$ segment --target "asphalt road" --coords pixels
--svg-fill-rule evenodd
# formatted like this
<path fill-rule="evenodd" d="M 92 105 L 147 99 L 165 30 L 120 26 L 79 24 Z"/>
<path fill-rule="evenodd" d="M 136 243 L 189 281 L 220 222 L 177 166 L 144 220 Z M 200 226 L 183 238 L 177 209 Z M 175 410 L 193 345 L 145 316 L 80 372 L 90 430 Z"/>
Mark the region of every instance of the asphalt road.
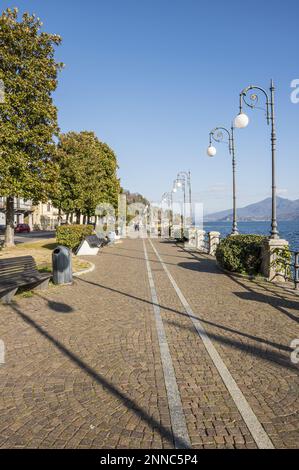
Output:
<path fill-rule="evenodd" d="M 39 240 L 40 239 L 48 239 L 55 238 L 55 231 L 39 231 L 35 232 L 32 232 L 28 234 L 27 233 L 21 234 L 15 234 L 15 243 L 17 244 L 34 242 Z M 4 239 L 4 235 L 0 235 L 0 239 Z"/>

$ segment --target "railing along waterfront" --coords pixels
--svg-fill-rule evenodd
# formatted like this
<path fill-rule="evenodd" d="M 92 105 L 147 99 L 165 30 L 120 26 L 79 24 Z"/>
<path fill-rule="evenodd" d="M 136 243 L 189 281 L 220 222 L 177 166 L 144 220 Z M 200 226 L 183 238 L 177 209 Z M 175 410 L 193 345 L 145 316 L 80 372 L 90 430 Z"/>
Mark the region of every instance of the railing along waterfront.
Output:
<path fill-rule="evenodd" d="M 203 251 L 208 254 L 209 254 L 210 248 L 210 242 L 209 233 L 207 232 L 205 232 L 203 240 Z"/>
<path fill-rule="evenodd" d="M 299 290 L 299 251 L 291 251 L 291 255 L 290 270 L 289 269 L 291 279 L 294 283 L 296 291 L 297 290 Z"/>
<path fill-rule="evenodd" d="M 299 251 L 295 251 L 291 250 L 289 251 L 290 255 L 290 259 L 289 260 L 284 262 L 285 267 L 284 276 L 286 281 L 293 282 L 296 290 L 299 290 Z"/>

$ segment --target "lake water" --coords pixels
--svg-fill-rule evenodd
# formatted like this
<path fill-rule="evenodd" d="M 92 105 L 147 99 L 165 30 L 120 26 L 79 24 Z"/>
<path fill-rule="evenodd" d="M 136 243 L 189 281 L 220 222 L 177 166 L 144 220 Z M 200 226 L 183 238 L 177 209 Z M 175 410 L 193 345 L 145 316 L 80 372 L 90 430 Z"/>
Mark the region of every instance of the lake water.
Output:
<path fill-rule="evenodd" d="M 278 223 L 278 227 L 280 234 L 280 238 L 286 239 L 290 244 L 292 250 L 299 251 L 299 221 L 282 221 Z M 271 228 L 271 222 L 260 222 L 239 222 L 238 225 L 240 234 L 248 234 L 269 235 Z M 204 224 L 204 228 L 207 232 L 212 231 L 219 231 L 222 237 L 227 235 L 231 233 L 232 222 L 209 222 Z"/>

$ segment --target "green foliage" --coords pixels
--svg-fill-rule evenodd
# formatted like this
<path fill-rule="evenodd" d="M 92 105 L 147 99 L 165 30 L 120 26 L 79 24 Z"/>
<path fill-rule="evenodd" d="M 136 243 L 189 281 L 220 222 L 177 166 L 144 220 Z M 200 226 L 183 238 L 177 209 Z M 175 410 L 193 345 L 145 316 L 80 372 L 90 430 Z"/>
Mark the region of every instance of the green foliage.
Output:
<path fill-rule="evenodd" d="M 274 268 L 277 273 L 281 273 L 285 272 L 286 278 L 290 278 L 291 276 L 291 266 L 292 254 L 288 246 L 284 246 L 283 248 L 276 248 L 273 252 L 275 256 L 275 258 L 270 266 Z"/>
<path fill-rule="evenodd" d="M 263 243 L 266 239 L 266 237 L 257 235 L 238 235 L 236 236 L 230 236 L 221 241 L 216 252 L 216 258 L 219 264 L 225 269 L 232 272 L 247 274 L 258 274 L 260 271 L 262 260 L 261 252 Z"/>
<path fill-rule="evenodd" d="M 150 204 L 150 202 L 142 195 L 138 193 L 129 193 L 131 192 L 127 190 L 123 190 L 122 193 L 126 195 L 126 200 L 128 205 L 131 204 L 136 203 L 140 203 L 144 205 L 145 206 L 149 206 Z"/>
<path fill-rule="evenodd" d="M 121 189 L 122 194 L 125 194 L 126 198 L 127 211 L 126 218 L 127 225 L 129 225 L 134 218 L 142 213 L 142 211 L 145 207 L 150 205 L 150 202 L 142 195 L 138 193 L 131 193 L 127 190 Z"/>
<path fill-rule="evenodd" d="M 114 152 L 105 144 L 99 141 L 93 132 L 84 131 L 79 133 L 73 132 L 60 135 L 60 140 L 58 146 L 56 157 L 56 162 L 59 168 L 59 187 L 57 193 L 52 199 L 53 205 L 67 213 L 72 212 L 81 213 L 89 217 L 95 214 L 96 206 L 101 203 L 109 203 L 116 207 L 118 202 L 118 196 L 120 189 L 119 181 L 117 177 L 117 161 Z"/>
<path fill-rule="evenodd" d="M 41 32 L 42 24 L 39 19 L 25 12 L 19 21 L 17 8 L 13 10 L 7 9 L 0 17 L 0 78 L 5 86 L 4 101 L 0 106 L 0 166 L 1 196 L 16 196 L 31 199 L 35 202 L 42 200 L 46 201 L 55 183 L 57 174 L 53 158 L 55 151 L 55 144 L 52 137 L 58 134 L 57 115 L 57 108 L 53 105 L 51 93 L 55 91 L 57 84 L 57 74 L 62 65 L 56 62 L 54 58 L 54 48 L 60 44 L 61 38 L 56 35 Z"/>
<path fill-rule="evenodd" d="M 62 245 L 74 250 L 78 247 L 83 239 L 87 236 L 92 235 L 94 230 L 92 225 L 72 225 L 68 226 L 61 226 L 57 227 L 56 232 L 56 237 L 58 245 Z"/>

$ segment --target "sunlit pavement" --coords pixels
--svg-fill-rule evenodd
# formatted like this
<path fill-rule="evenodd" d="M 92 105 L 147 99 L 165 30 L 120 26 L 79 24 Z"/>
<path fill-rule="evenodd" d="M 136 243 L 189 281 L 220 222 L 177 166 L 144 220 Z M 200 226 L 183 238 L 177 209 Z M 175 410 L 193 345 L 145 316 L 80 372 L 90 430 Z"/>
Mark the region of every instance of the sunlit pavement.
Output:
<path fill-rule="evenodd" d="M 275 286 L 230 277 L 219 271 L 214 260 L 206 256 L 188 252 L 171 242 L 135 239 L 105 248 L 98 257 L 89 258 L 96 266 L 95 271 L 75 280 L 74 286 L 53 287 L 30 298 L 19 298 L 10 306 L 0 305 L 0 338 L 5 343 L 5 363 L 0 366 L 0 448 L 171 448 L 176 447 L 212 448 L 299 447 L 298 379 L 299 367 L 291 361 L 291 342 L 298 337 L 299 298 Z"/>

